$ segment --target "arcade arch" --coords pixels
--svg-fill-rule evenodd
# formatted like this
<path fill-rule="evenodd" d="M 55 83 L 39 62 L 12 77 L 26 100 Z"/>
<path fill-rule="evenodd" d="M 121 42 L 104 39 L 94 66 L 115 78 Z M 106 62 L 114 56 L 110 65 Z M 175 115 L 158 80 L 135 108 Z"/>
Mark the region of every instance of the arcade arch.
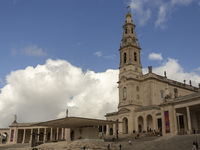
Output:
<path fill-rule="evenodd" d="M 144 126 L 144 122 L 143 124 L 144 120 L 143 122 L 143 118 L 144 117 L 140 116 L 138 118 L 138 132 L 141 133 L 142 133 Z"/>
<path fill-rule="evenodd" d="M 153 130 L 153 117 L 151 115 L 147 115 L 147 131 L 152 130 Z"/>
<path fill-rule="evenodd" d="M 122 121 L 123 122 L 122 125 L 123 133 L 126 134 L 128 133 L 128 120 L 125 116 Z"/>

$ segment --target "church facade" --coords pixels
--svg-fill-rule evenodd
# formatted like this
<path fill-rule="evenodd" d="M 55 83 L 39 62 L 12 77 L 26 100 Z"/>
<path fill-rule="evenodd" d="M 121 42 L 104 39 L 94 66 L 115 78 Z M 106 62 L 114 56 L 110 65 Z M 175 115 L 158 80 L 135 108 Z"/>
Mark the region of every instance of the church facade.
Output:
<path fill-rule="evenodd" d="M 163 73 L 163 77 L 152 72 L 152 66 L 148 67 L 148 73 L 143 75 L 142 70 L 142 66 L 140 57 L 141 49 L 135 31 L 135 26 L 131 18 L 131 14 L 128 12 L 126 15 L 126 19 L 123 28 L 123 36 L 121 42 L 119 51 L 120 55 L 119 75 L 119 79 L 118 84 L 119 93 L 118 112 L 107 113 L 106 116 L 107 120 L 117 121 L 121 123 L 111 126 L 107 126 L 107 135 L 117 135 L 117 131 L 119 134 L 138 133 L 144 133 L 150 131 L 162 132 L 163 135 L 189 134 L 190 133 L 199 133 L 200 129 L 200 89 L 196 87 L 192 86 L 191 80 L 189 86 L 185 81 L 181 83 L 167 78 L 166 72 Z"/>

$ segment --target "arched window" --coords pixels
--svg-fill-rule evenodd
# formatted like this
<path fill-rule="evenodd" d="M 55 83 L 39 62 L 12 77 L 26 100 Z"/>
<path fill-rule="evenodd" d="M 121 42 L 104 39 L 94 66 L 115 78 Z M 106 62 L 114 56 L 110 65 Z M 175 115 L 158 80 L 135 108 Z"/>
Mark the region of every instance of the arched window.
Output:
<path fill-rule="evenodd" d="M 133 33 L 133 28 L 131 28 L 131 32 Z"/>
<path fill-rule="evenodd" d="M 137 54 L 138 53 L 134 52 L 134 60 L 137 61 Z"/>
<path fill-rule="evenodd" d="M 124 54 L 124 64 L 126 63 L 126 59 L 127 55 L 126 57 L 126 51 Z"/>
<path fill-rule="evenodd" d="M 123 89 L 123 99 L 125 100 L 127 96 L 127 91 L 125 86 Z"/>
<path fill-rule="evenodd" d="M 125 34 L 127 34 L 127 27 L 125 30 Z"/>

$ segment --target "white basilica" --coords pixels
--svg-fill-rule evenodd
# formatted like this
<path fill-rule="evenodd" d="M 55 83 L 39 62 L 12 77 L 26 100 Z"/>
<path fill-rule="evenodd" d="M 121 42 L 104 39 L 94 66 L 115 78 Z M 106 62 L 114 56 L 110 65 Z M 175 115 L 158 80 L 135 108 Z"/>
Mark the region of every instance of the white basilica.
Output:
<path fill-rule="evenodd" d="M 158 75 L 152 72 L 152 66 L 148 67 L 148 73 L 143 75 L 142 70 L 142 66 L 140 56 L 141 49 L 135 31 L 135 26 L 131 18 L 131 14 L 128 12 L 126 15 L 126 19 L 123 28 L 123 35 L 119 51 L 120 53 L 119 77 L 118 86 L 119 92 L 119 96 L 118 111 L 116 112 L 108 113 L 105 115 L 108 120 L 123 122 L 112 126 L 107 126 L 107 135 L 116 135 L 117 131 L 120 134 L 126 134 L 135 132 L 138 133 L 142 133 L 150 131 L 150 130 L 160 132 L 164 135 L 188 134 L 195 133 L 199 133 L 200 129 L 200 89 L 196 87 L 192 86 L 191 80 L 188 86 L 185 81 L 181 83 L 167 78 L 166 71 L 163 76 Z"/>

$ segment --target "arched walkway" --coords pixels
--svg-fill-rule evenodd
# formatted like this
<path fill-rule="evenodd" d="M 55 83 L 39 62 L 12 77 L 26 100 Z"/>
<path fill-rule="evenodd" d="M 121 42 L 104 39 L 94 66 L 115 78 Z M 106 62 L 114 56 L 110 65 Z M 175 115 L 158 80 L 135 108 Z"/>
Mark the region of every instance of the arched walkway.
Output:
<path fill-rule="evenodd" d="M 138 118 L 138 132 L 141 133 L 142 133 L 144 127 L 142 126 L 144 126 L 143 122 L 143 118 L 144 117 L 140 116 Z"/>
<path fill-rule="evenodd" d="M 153 130 L 153 117 L 150 115 L 148 115 L 147 118 L 147 131 Z"/>
<path fill-rule="evenodd" d="M 125 118 L 123 118 L 122 122 L 123 122 L 122 126 L 123 130 L 123 133 L 126 134 L 128 133 L 128 120 L 125 116 Z"/>

